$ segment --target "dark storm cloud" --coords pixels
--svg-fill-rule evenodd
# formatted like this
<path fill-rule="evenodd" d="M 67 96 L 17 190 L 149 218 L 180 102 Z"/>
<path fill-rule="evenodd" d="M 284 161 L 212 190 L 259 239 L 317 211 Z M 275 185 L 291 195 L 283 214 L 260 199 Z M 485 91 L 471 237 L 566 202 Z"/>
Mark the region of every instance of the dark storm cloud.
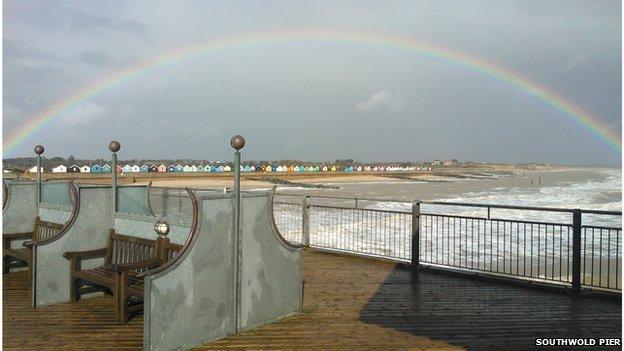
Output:
<path fill-rule="evenodd" d="M 344 157 L 365 160 L 411 160 L 441 158 L 510 162 L 543 162 L 577 164 L 618 164 L 620 155 L 557 109 L 513 86 L 446 61 L 412 53 L 348 43 L 303 42 L 284 45 L 243 46 L 197 56 L 142 72 L 62 113 L 54 125 L 17 148 L 13 154 L 28 154 L 32 143 L 43 142 L 62 156 L 77 147 L 84 157 L 101 156 L 110 138 L 123 139 L 127 157 L 190 157 L 214 159 L 229 158 L 228 139 L 234 133 L 244 133 L 248 140 L 245 157 L 271 159 L 289 158 L 331 160 Z M 621 126 L 621 4 L 617 1 L 469 1 L 443 2 L 431 1 L 250 2 L 161 1 L 99 2 L 18 1 L 4 4 L 4 79 L 5 135 L 44 108 L 126 68 L 200 42 L 221 37 L 311 28 L 330 29 L 339 32 L 367 32 L 428 42 L 479 57 L 509 69 L 552 90 L 595 115 L 619 133 Z M 72 141 L 55 137 L 60 131 L 72 134 Z"/>

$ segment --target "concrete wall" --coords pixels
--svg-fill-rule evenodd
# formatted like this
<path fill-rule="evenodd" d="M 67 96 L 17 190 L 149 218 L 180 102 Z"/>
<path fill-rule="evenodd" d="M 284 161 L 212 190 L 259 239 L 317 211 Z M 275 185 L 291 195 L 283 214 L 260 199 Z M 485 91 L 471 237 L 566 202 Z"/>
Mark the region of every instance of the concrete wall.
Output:
<path fill-rule="evenodd" d="M 104 186 L 79 186 L 78 191 L 79 210 L 76 219 L 64 233 L 51 242 L 34 245 L 35 254 L 33 294 L 34 306 L 41 306 L 59 303 L 68 302 L 70 293 L 69 286 L 69 261 L 62 257 L 64 252 L 97 249 L 106 246 L 110 224 L 111 208 L 110 187 Z M 96 259 L 83 263 L 84 268 L 96 267 L 102 263 L 103 259 Z"/>
<path fill-rule="evenodd" d="M 146 277 L 144 308 L 144 350 L 183 350 L 266 324 L 301 311 L 302 297 L 302 281 L 300 251 L 281 243 L 272 223 L 272 207 L 268 193 L 244 194 L 241 205 L 241 232 L 238 273 L 241 285 L 236 284 L 237 271 L 236 267 L 235 234 L 233 230 L 233 212 L 234 204 L 232 194 L 203 196 L 200 208 L 201 227 L 199 233 L 194 237 L 190 247 L 172 266 L 159 273 Z M 237 295 L 237 286 L 241 291 Z"/>
<path fill-rule="evenodd" d="M 244 331 L 257 327 L 300 312 L 303 298 L 301 259 L 300 252 L 284 245 L 278 240 L 276 231 L 272 224 L 272 207 L 267 192 L 260 196 L 243 195 L 241 214 L 241 238 L 242 242 L 241 277 L 241 298 L 239 330 Z"/>
<path fill-rule="evenodd" d="M 9 193 L 8 203 L 3 211 L 3 234 L 29 232 L 34 230 L 35 217 L 37 216 L 36 183 L 32 182 L 7 182 Z"/>
<path fill-rule="evenodd" d="M 234 305 L 233 238 L 233 204 L 230 196 L 200 201 L 200 230 L 193 240 L 189 249 L 175 264 L 165 271 L 146 277 L 145 284 L 144 311 L 144 350 L 182 350 L 233 334 L 235 330 Z"/>

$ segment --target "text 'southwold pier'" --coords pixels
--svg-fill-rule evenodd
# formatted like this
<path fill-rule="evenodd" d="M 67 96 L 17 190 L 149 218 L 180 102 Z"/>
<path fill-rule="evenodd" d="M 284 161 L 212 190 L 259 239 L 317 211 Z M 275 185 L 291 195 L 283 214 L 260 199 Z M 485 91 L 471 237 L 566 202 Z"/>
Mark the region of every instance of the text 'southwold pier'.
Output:
<path fill-rule="evenodd" d="M 344 197 L 304 196 L 266 191 L 241 191 L 240 184 L 241 153 L 246 143 L 242 136 L 230 139 L 234 151 L 233 182 L 229 190 L 118 184 L 116 172 L 110 173 L 109 184 L 91 184 L 69 180 L 41 180 L 40 161 L 45 148 L 37 145 L 37 177 L 36 181 L 8 180 L 3 181 L 3 340 L 5 350 L 63 350 L 298 349 L 533 349 L 539 343 L 560 342 L 600 343 L 600 347 L 620 349 L 622 269 L 621 212 L 593 210 L 578 204 L 578 209 L 551 208 L 426 201 L 402 201 Z M 120 143 L 110 142 L 111 168 L 116 170 L 118 153 L 124 152 Z"/>

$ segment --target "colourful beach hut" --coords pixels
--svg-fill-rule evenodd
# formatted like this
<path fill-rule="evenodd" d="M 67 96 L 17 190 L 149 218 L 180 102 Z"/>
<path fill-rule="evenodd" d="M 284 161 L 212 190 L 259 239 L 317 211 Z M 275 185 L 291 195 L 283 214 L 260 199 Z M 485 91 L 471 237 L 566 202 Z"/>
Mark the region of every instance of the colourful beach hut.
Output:
<path fill-rule="evenodd" d="M 91 166 L 90 171 L 92 173 L 100 173 L 102 172 L 102 168 L 101 166 L 96 164 L 96 165 Z"/>
<path fill-rule="evenodd" d="M 142 165 L 141 165 L 139 169 L 140 173 L 148 173 L 149 171 L 149 166 L 144 164 Z"/>
<path fill-rule="evenodd" d="M 68 166 L 67 172 L 70 173 L 80 173 L 80 168 L 79 166 L 74 164 L 69 167 Z M 36 166 L 35 168 L 35 173 L 36 171 Z"/>
<path fill-rule="evenodd" d="M 228 165 L 227 165 L 223 167 L 223 171 L 226 172 L 231 172 L 232 170 L 232 168 Z"/>
<path fill-rule="evenodd" d="M 122 167 L 122 172 L 127 173 L 131 173 L 132 171 L 132 166 L 128 164 Z"/>
<path fill-rule="evenodd" d="M 111 166 L 109 164 L 105 164 L 101 166 L 100 172 L 103 173 L 110 173 L 111 171 Z"/>
<path fill-rule="evenodd" d="M 175 166 L 175 172 L 184 172 L 184 168 L 183 166 L 178 164 L 178 165 Z"/>
<path fill-rule="evenodd" d="M 167 166 L 163 164 L 162 164 L 157 167 L 157 172 L 167 172 Z"/>
<path fill-rule="evenodd" d="M 174 165 L 171 165 L 167 166 L 167 172 L 175 172 L 175 167 Z"/>
<path fill-rule="evenodd" d="M 224 172 L 224 166 L 218 166 L 217 168 L 217 172 Z"/>
<path fill-rule="evenodd" d="M 354 170 L 353 166 L 347 166 L 349 167 L 345 167 L 344 172 L 353 172 Z"/>

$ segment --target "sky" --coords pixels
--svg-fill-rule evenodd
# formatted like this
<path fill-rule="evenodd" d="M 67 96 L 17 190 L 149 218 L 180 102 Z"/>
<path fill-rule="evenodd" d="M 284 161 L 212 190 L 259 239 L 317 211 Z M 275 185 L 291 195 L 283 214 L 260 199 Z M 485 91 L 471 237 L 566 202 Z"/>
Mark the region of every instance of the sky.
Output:
<path fill-rule="evenodd" d="M 327 160 L 351 158 L 363 161 L 410 161 L 452 158 L 480 162 L 530 162 L 581 165 L 621 165 L 621 152 L 548 104 L 517 87 L 454 63 L 415 52 L 353 42 L 295 40 L 240 45 L 176 60 L 125 78 L 54 115 L 52 122 L 3 153 L 3 157 L 32 156 L 35 144 L 44 144 L 47 156 L 86 158 L 110 157 L 106 146 L 113 138 L 122 142 L 119 158 L 178 158 L 225 160 L 232 158 L 230 136 L 241 133 L 247 140 L 242 159 L 278 159 Z M 283 33 L 314 32 L 353 33 L 403 39 L 462 52 L 514 72 L 547 88 L 600 119 L 604 124 L 621 136 L 621 5 L 620 1 L 532 0 L 510 1 L 145 1 L 47 1 L 11 0 L 3 2 L 3 136 L 6 140 L 22 126 L 41 116 L 43 111 L 129 68 L 200 43 L 279 32 Z"/>

